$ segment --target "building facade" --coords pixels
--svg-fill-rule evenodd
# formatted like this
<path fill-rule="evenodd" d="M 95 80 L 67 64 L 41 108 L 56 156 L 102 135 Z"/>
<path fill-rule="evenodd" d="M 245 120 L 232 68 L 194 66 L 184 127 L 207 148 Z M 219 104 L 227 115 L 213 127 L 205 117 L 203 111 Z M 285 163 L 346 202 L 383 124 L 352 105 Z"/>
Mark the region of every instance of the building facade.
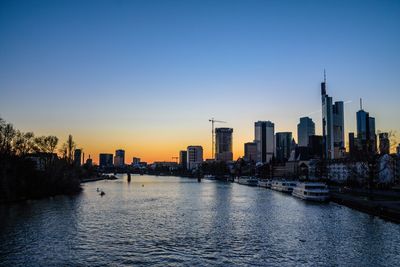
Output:
<path fill-rule="evenodd" d="M 180 150 L 179 157 L 179 163 L 181 167 L 181 168 L 186 169 L 187 169 L 187 151 L 183 150 L 181 152 Z"/>
<path fill-rule="evenodd" d="M 315 124 L 310 117 L 303 117 L 301 119 L 300 117 L 300 122 L 297 126 L 298 142 L 298 146 L 303 147 L 307 147 L 308 145 L 309 140 L 309 136 L 315 135 Z"/>
<path fill-rule="evenodd" d="M 344 105 L 342 101 L 338 101 L 333 104 L 332 99 L 326 92 L 326 79 L 323 80 L 325 81 L 321 83 L 322 109 L 322 120 L 323 142 L 324 145 L 323 150 L 323 154 L 324 158 L 329 159 L 343 158 L 345 150 L 344 141 Z"/>
<path fill-rule="evenodd" d="M 274 156 L 275 150 L 275 145 L 274 124 L 270 121 L 256 121 L 255 124 L 255 139 L 254 141 L 257 145 L 257 162 L 266 163 L 270 162 Z"/>
<path fill-rule="evenodd" d="M 215 145 L 215 158 L 216 160 L 227 161 L 232 161 L 233 159 L 232 146 L 232 137 L 233 129 L 231 128 L 216 128 L 215 131 L 216 136 Z"/>
<path fill-rule="evenodd" d="M 81 166 L 82 162 L 82 150 L 80 149 L 75 149 L 74 152 L 74 164 L 77 166 Z"/>
<path fill-rule="evenodd" d="M 369 116 L 369 113 L 362 109 L 361 99 L 360 101 L 360 110 L 356 113 L 357 131 L 357 138 L 355 141 L 356 148 L 362 153 L 376 153 L 377 149 L 377 143 L 375 129 L 375 118 Z"/>
<path fill-rule="evenodd" d="M 101 153 L 99 155 L 99 166 L 102 167 L 113 167 L 113 154 Z"/>
<path fill-rule="evenodd" d="M 248 142 L 244 144 L 244 159 L 248 161 L 256 161 L 257 159 L 257 144 L 254 142 Z"/>
<path fill-rule="evenodd" d="M 290 158 L 292 145 L 292 132 L 278 132 L 275 137 L 276 139 L 276 157 L 277 161 L 281 162 L 285 162 Z"/>
<path fill-rule="evenodd" d="M 196 169 L 197 168 L 202 164 L 203 160 L 203 150 L 202 146 L 188 146 L 187 149 L 187 168 L 190 170 Z"/>
<path fill-rule="evenodd" d="M 114 166 L 117 167 L 124 167 L 125 165 L 125 151 L 121 149 L 117 149 L 119 150 L 116 150 L 114 160 Z"/>

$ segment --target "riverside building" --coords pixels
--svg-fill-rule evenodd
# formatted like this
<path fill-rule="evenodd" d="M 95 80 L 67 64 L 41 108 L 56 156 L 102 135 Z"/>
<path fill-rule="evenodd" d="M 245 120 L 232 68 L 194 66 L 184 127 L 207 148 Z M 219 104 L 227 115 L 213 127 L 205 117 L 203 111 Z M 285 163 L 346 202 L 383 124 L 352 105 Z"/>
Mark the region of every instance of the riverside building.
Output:
<path fill-rule="evenodd" d="M 272 159 L 274 157 L 275 147 L 274 124 L 270 121 L 256 121 L 255 124 L 255 139 L 254 141 L 257 145 L 257 162 L 265 163 L 269 163 Z"/>
<path fill-rule="evenodd" d="M 233 159 L 232 146 L 232 137 L 233 129 L 231 128 L 216 128 L 215 131 L 216 135 L 215 150 L 215 156 L 216 160 L 225 161 L 232 161 Z"/>

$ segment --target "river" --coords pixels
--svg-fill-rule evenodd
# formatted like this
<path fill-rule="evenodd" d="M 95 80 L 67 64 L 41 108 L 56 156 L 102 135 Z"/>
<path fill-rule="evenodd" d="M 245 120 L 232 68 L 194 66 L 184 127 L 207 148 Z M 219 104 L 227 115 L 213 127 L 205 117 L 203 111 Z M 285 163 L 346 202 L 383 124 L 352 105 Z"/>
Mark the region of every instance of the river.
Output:
<path fill-rule="evenodd" d="M 118 180 L 94 182 L 83 184 L 83 192 L 75 197 L 58 196 L 54 198 L 0 206 L 0 266 L 247 266 L 400 266 L 400 225 L 395 224 L 333 203 L 321 204 L 308 203 L 288 195 L 262 188 L 249 187 L 232 183 L 203 180 L 200 184 L 194 179 L 162 176 L 133 176 L 129 184 L 124 174 Z M 96 188 L 103 189 L 106 194 L 101 198 Z"/>

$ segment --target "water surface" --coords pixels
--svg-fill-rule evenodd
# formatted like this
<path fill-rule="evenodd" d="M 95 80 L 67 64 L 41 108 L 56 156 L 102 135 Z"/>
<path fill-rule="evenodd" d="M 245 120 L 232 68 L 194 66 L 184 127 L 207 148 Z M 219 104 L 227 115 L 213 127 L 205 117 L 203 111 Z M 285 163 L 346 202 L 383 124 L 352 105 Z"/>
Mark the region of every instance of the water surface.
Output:
<path fill-rule="evenodd" d="M 83 185 L 84 191 L 79 196 L 54 198 L 0 206 L 0 266 L 189 266 L 311 266 L 400 266 L 400 226 L 336 204 L 312 204 L 272 190 L 214 181 L 205 181 L 198 183 L 195 179 L 173 177 L 133 176 L 130 185 L 126 181 L 126 175 L 117 180 L 87 183 Z M 97 188 L 103 189 L 107 195 L 100 197 Z"/>

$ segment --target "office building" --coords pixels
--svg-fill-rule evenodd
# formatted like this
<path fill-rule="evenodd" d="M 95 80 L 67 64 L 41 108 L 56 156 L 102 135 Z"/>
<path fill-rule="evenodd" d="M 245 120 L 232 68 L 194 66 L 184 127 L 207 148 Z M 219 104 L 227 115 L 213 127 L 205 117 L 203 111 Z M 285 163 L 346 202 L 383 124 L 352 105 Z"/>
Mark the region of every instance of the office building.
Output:
<path fill-rule="evenodd" d="M 75 149 L 74 152 L 74 164 L 77 166 L 81 166 L 82 160 L 82 150 L 80 149 Z"/>
<path fill-rule="evenodd" d="M 292 145 L 292 133 L 290 132 L 278 132 L 275 137 L 276 143 L 276 160 L 280 162 L 286 162 L 290 157 Z"/>
<path fill-rule="evenodd" d="M 112 167 L 113 165 L 113 154 L 101 153 L 99 155 L 99 166 L 102 167 Z"/>
<path fill-rule="evenodd" d="M 270 121 L 256 121 L 255 124 L 255 139 L 254 141 L 257 145 L 257 162 L 266 163 L 270 162 L 274 156 L 275 150 L 275 145 L 274 124 Z"/>
<path fill-rule="evenodd" d="M 323 136 L 313 135 L 311 136 L 309 136 L 309 153 L 311 158 L 317 158 L 321 159 L 323 156 Z"/>
<path fill-rule="evenodd" d="M 187 151 L 183 150 L 181 152 L 180 150 L 179 157 L 179 164 L 183 169 L 187 169 Z"/>
<path fill-rule="evenodd" d="M 134 157 L 133 157 L 132 161 L 132 165 L 140 165 L 141 159 L 142 158 Z"/>
<path fill-rule="evenodd" d="M 216 128 L 215 131 L 216 136 L 215 143 L 215 158 L 216 160 L 227 161 L 232 161 L 233 159 L 232 146 L 232 137 L 233 129 L 231 128 Z"/>
<path fill-rule="evenodd" d="M 309 140 L 309 136 L 315 135 L 315 124 L 310 117 L 303 117 L 301 119 L 300 117 L 300 122 L 297 126 L 298 142 L 298 146 L 303 147 L 307 147 L 308 145 Z"/>
<path fill-rule="evenodd" d="M 203 160 L 203 150 L 202 146 L 188 146 L 187 149 L 187 168 L 190 170 L 196 169 L 197 168 L 202 164 Z"/>
<path fill-rule="evenodd" d="M 244 144 L 244 159 L 248 161 L 256 161 L 257 159 L 257 144 L 254 142 L 248 142 Z"/>
<path fill-rule="evenodd" d="M 324 82 L 321 83 L 322 109 L 322 120 L 323 142 L 323 158 L 330 159 L 343 158 L 345 150 L 344 141 L 344 105 L 342 101 L 338 101 L 333 104 L 332 99 L 326 92 L 326 79 L 324 76 Z"/>
<path fill-rule="evenodd" d="M 380 133 L 379 136 L 379 148 L 380 154 L 390 154 L 390 145 L 389 134 L 387 133 Z"/>
<path fill-rule="evenodd" d="M 117 150 L 116 149 L 114 160 L 114 166 L 117 167 L 124 167 L 125 165 L 125 151 L 121 149 Z"/>
<path fill-rule="evenodd" d="M 375 153 L 377 149 L 376 141 L 375 124 L 375 118 L 369 116 L 369 113 L 363 110 L 362 105 L 362 101 L 360 98 L 360 110 L 356 113 L 357 129 L 357 146 L 361 153 Z"/>

